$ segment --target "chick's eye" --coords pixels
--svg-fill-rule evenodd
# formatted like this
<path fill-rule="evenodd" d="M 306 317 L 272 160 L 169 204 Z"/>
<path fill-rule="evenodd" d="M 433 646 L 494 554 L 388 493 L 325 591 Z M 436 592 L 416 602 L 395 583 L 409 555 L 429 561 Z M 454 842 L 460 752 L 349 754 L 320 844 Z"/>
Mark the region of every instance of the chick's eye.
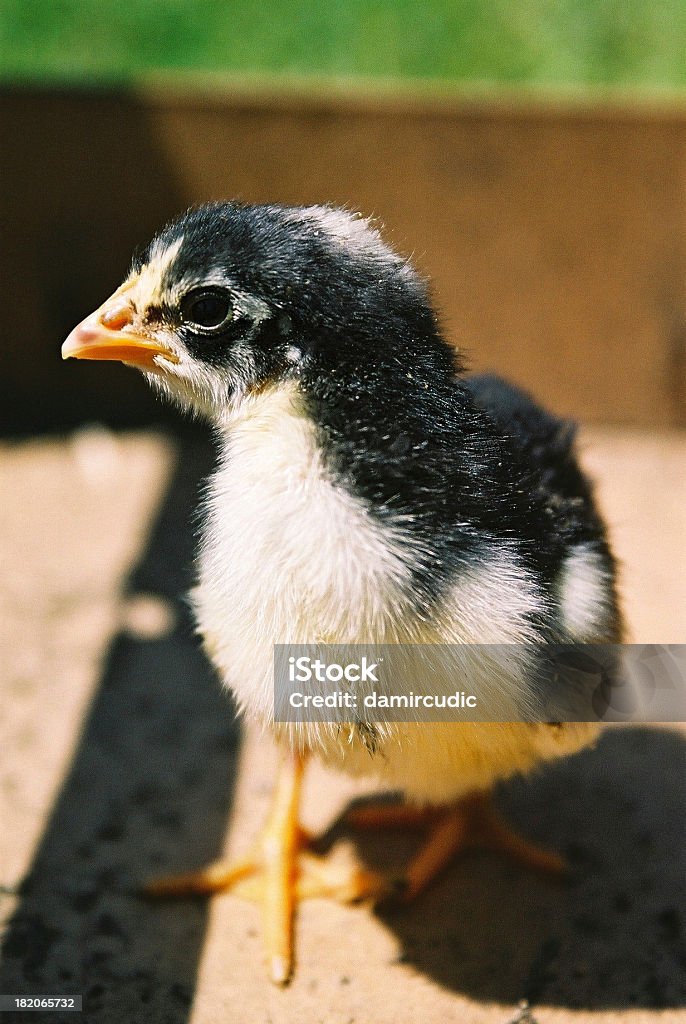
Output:
<path fill-rule="evenodd" d="M 230 297 L 226 292 L 219 290 L 205 290 L 188 293 L 181 302 L 180 309 L 183 322 L 192 327 L 196 327 L 206 331 L 214 330 L 222 326 L 232 318 L 232 307 Z"/>

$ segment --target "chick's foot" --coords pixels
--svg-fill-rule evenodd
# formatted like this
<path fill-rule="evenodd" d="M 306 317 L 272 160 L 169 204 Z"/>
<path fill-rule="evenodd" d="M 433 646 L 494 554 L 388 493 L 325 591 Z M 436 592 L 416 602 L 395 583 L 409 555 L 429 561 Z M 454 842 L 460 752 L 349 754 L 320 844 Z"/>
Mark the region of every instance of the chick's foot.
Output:
<path fill-rule="evenodd" d="M 402 899 L 409 902 L 425 889 L 453 859 L 458 853 L 471 848 L 481 848 L 503 852 L 527 868 L 562 877 L 567 869 L 566 861 L 558 854 L 540 847 L 514 832 L 493 805 L 489 795 L 474 794 L 445 809 L 417 808 L 402 804 L 381 804 L 355 808 L 348 812 L 347 821 L 353 828 L 366 829 L 390 827 L 428 830 L 428 837 L 405 871 Z"/>
<path fill-rule="evenodd" d="M 144 888 L 145 895 L 156 897 L 181 897 L 191 895 L 209 895 L 231 889 L 236 894 L 259 902 L 262 907 L 264 944 L 269 974 L 274 983 L 282 985 L 289 981 L 293 970 L 293 925 L 296 903 L 303 898 L 325 897 L 344 902 L 383 898 L 389 894 L 389 882 L 382 876 L 354 864 L 343 864 L 316 856 L 306 849 L 311 837 L 298 825 L 298 807 L 304 763 L 301 757 L 289 754 L 284 757 L 268 819 L 250 854 L 239 860 L 214 862 L 199 871 L 167 876 L 150 881 Z"/>

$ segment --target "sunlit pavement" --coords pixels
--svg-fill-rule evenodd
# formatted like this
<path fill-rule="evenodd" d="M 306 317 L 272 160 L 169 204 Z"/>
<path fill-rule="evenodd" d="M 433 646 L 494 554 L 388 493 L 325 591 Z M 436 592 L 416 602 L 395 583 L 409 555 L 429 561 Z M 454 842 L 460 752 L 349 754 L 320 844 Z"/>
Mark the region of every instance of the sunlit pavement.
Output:
<path fill-rule="evenodd" d="M 298 973 L 288 991 L 273 990 L 262 971 L 259 911 L 233 897 L 155 905 L 139 898 L 136 887 L 150 874 L 195 867 L 223 850 L 244 850 L 264 815 L 274 763 L 270 740 L 236 725 L 230 702 L 204 661 L 182 596 L 192 581 L 193 520 L 200 482 L 212 464 L 205 442 L 145 433 L 114 434 L 92 427 L 65 438 L 6 443 L 0 447 L 0 915 L 4 935 L 0 993 L 82 994 L 88 1022 L 128 1022 L 388 1024 L 407 1021 L 509 1022 L 518 1018 L 517 1002 L 528 998 L 536 1021 L 686 1021 L 686 843 L 686 733 L 683 728 L 611 730 L 594 750 L 502 791 L 502 806 L 523 831 L 565 852 L 573 867 L 569 885 L 558 887 L 493 856 L 468 855 L 412 908 L 379 912 L 312 901 L 303 906 L 297 922 Z M 581 434 L 585 464 L 595 478 L 621 561 L 625 605 L 634 642 L 686 642 L 686 436 L 591 429 Z M 317 769 L 308 781 L 304 824 L 324 830 L 363 788 Z M 367 839 L 357 853 L 373 863 L 401 864 L 411 846 L 400 836 Z M 353 838 L 340 829 L 330 835 L 334 856 L 350 855 Z"/>

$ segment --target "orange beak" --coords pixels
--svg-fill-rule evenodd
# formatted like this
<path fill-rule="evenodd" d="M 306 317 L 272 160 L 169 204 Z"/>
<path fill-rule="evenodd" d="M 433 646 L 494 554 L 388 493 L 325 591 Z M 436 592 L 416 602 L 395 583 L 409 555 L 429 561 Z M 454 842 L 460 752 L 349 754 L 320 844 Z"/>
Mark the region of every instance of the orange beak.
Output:
<path fill-rule="evenodd" d="M 75 358 L 80 359 L 121 361 L 146 370 L 156 370 L 155 357 L 160 356 L 173 363 L 178 363 L 179 359 L 172 351 L 157 340 L 147 337 L 133 330 L 134 309 L 126 295 L 130 285 L 116 292 L 99 308 L 74 328 L 63 343 L 61 351 L 62 359 Z"/>

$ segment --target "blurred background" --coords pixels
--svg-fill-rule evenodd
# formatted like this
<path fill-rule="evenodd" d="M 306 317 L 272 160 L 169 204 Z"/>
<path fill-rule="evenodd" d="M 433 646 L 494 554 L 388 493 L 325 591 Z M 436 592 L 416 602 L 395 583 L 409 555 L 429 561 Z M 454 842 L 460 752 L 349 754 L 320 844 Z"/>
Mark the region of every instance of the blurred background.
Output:
<path fill-rule="evenodd" d="M 339 204 L 377 218 L 386 238 L 428 275 L 447 335 L 474 368 L 495 370 L 524 386 L 558 413 L 579 420 L 583 463 L 595 479 L 621 565 L 630 640 L 683 643 L 686 632 L 686 11 L 683 0 L 270 0 L 0 0 L 0 566 L 0 992 L 83 994 L 89 1022 L 154 1021 L 394 1022 L 408 1018 L 502 1024 L 517 1019 L 517 1001 L 529 999 L 539 1024 L 593 1010 L 597 1023 L 672 1009 L 670 1020 L 686 1020 L 685 749 L 683 728 L 612 731 L 594 751 L 501 796 L 521 829 L 564 851 L 576 873 L 564 894 L 497 861 L 464 860 L 418 908 L 392 918 L 308 903 L 301 914 L 299 975 L 288 993 L 264 992 L 258 921 L 234 900 L 151 907 L 134 896 L 141 877 L 204 863 L 228 845 L 244 849 L 265 810 L 273 762 L 268 740 L 238 726 L 199 649 L 184 597 L 193 580 L 194 510 L 214 457 L 206 432 L 159 403 L 135 372 L 120 366 L 60 361 L 62 338 L 121 282 L 135 248 L 187 205 L 210 199 Z M 304 823 L 325 828 L 354 792 L 320 773 L 311 782 Z M 341 935 L 356 937 L 342 955 Z"/>
<path fill-rule="evenodd" d="M 115 424 L 150 422 L 164 414 L 142 383 L 121 367 L 60 366 L 58 339 L 121 280 L 133 250 L 169 217 L 193 202 L 225 196 L 257 201 L 340 203 L 379 218 L 391 240 L 430 276 L 449 337 L 464 349 L 473 366 L 493 366 L 531 388 L 562 413 L 597 421 L 647 425 L 683 425 L 686 420 L 686 341 L 684 163 L 686 120 L 680 89 L 686 82 L 686 7 L 679 1 L 529 0 L 525 3 L 388 0 L 277 0 L 270 4 L 209 0 L 2 0 L 0 7 L 1 220 L 3 238 L 0 290 L 2 345 L 6 360 L 0 414 L 6 429 L 25 431 L 71 425 L 92 417 Z"/>

